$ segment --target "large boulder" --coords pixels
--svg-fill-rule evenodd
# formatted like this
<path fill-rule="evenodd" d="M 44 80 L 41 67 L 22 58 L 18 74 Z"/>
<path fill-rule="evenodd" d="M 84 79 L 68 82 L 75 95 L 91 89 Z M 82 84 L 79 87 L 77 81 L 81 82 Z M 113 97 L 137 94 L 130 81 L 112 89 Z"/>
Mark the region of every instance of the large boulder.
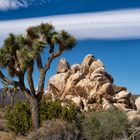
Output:
<path fill-rule="evenodd" d="M 59 63 L 57 68 L 57 72 L 58 74 L 61 73 L 67 72 L 70 68 L 70 66 L 68 62 L 67 62 L 65 58 L 62 58 Z"/>
<path fill-rule="evenodd" d="M 119 86 L 115 84 L 113 84 L 115 93 L 117 94 L 118 93 L 121 91 L 127 91 L 127 88 L 122 86 Z"/>
<path fill-rule="evenodd" d="M 129 112 L 128 110 L 127 116 L 129 121 L 131 125 L 136 126 L 134 127 L 140 126 L 140 112 L 139 111 L 131 110 Z"/>
<path fill-rule="evenodd" d="M 106 83 L 104 84 L 99 88 L 98 93 L 99 95 L 103 95 L 107 94 L 112 95 L 114 94 L 114 90 L 112 84 L 110 83 Z"/>
<path fill-rule="evenodd" d="M 131 95 L 131 93 L 127 91 L 122 91 L 118 93 L 115 95 L 115 98 L 116 100 L 129 98 Z"/>
<path fill-rule="evenodd" d="M 68 73 L 63 73 L 57 74 L 53 76 L 49 79 L 49 84 L 48 89 L 49 91 L 47 92 L 51 92 L 55 95 L 59 94 L 60 96 L 62 93 L 62 92 L 65 88 L 66 83 L 69 76 L 70 76 L 70 72 L 66 72 Z"/>
<path fill-rule="evenodd" d="M 98 59 L 98 60 L 92 62 L 92 64 L 90 66 L 89 70 L 91 73 L 100 68 L 101 69 L 105 68 L 104 67 L 103 63 Z"/>
<path fill-rule="evenodd" d="M 88 54 L 84 59 L 82 63 L 81 64 L 82 67 L 86 66 L 90 66 L 91 65 L 93 61 L 97 60 L 96 59 L 92 54 Z"/>
<path fill-rule="evenodd" d="M 140 97 L 138 97 L 135 101 L 135 103 L 137 111 L 139 111 L 140 113 Z"/>
<path fill-rule="evenodd" d="M 128 106 L 126 104 L 122 103 L 113 103 L 113 107 L 114 106 L 119 109 L 122 110 L 127 110 Z"/>
<path fill-rule="evenodd" d="M 90 54 L 86 56 L 81 64 L 81 70 L 86 76 L 89 72 L 89 68 L 92 63 L 92 62 L 96 61 L 96 60 L 92 54 Z"/>

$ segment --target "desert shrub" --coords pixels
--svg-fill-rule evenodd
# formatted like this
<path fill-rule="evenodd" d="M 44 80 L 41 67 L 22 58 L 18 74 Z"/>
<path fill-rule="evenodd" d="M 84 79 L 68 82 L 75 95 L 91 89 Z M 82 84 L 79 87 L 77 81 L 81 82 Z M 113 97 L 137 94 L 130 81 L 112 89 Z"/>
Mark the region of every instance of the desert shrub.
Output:
<path fill-rule="evenodd" d="M 5 113 L 1 108 L 0 111 L 0 119 L 4 119 Z"/>
<path fill-rule="evenodd" d="M 6 130 L 6 121 L 1 119 L 0 120 L 0 131 L 2 131 Z"/>
<path fill-rule="evenodd" d="M 7 124 L 6 124 L 9 129 L 17 133 L 19 133 L 23 135 L 25 135 L 30 129 L 31 131 L 31 125 L 32 127 L 31 120 L 31 115 L 29 103 L 24 101 L 25 102 L 18 101 L 15 105 L 14 107 L 10 107 L 10 105 L 7 109 L 7 113 L 6 111 L 5 119 L 7 120 Z"/>
<path fill-rule="evenodd" d="M 58 119 L 51 119 L 53 120 L 48 120 L 43 123 L 42 127 L 41 127 L 36 131 L 34 133 L 34 131 L 30 133 L 27 137 L 29 138 L 27 139 L 34 140 L 77 140 L 78 138 L 79 132 L 73 124 L 69 123 L 66 121 Z"/>
<path fill-rule="evenodd" d="M 71 103 L 70 104 L 64 107 L 62 107 L 62 110 L 59 117 L 62 119 L 69 121 L 67 122 L 77 121 L 77 116 L 80 112 L 81 113 L 79 108 L 75 105 Z"/>
<path fill-rule="evenodd" d="M 44 99 L 42 99 L 39 106 L 39 110 L 40 122 L 44 121 L 48 119 L 57 118 L 59 118 L 60 114 L 62 110 L 62 109 L 60 101 L 56 100 L 57 101 L 52 101 L 46 102 L 46 100 Z"/>
<path fill-rule="evenodd" d="M 114 109 L 112 109 L 112 110 L 96 112 L 93 112 L 87 115 L 83 122 L 83 132 L 87 140 L 95 139 L 96 140 L 110 140 L 115 138 L 119 138 L 123 136 L 123 134 L 127 129 L 128 126 L 127 117 L 125 113 L 121 111 Z"/>
<path fill-rule="evenodd" d="M 62 107 L 61 105 L 61 101 L 58 100 L 46 102 L 44 98 L 40 103 L 39 109 L 40 119 L 41 122 L 48 119 L 58 118 L 66 120 L 70 122 L 74 121 L 75 119 L 76 121 L 76 117 L 79 112 L 80 114 L 80 112 L 79 108 L 74 105 L 75 104 L 71 104 L 71 103 L 66 106 Z"/>
<path fill-rule="evenodd" d="M 6 123 L 7 128 L 8 128 L 13 131 L 20 134 L 24 135 L 29 131 L 30 131 L 32 127 L 31 120 L 31 114 L 30 107 L 29 103 L 24 101 L 25 102 L 18 101 L 13 107 L 9 106 L 6 113 L 5 118 L 7 121 L 7 125 Z M 61 102 L 58 100 L 46 102 L 47 101 L 43 98 L 40 103 L 39 106 L 39 116 L 40 124 L 41 124 L 46 120 L 50 120 L 54 118 L 57 118 L 69 121 L 69 122 L 76 121 L 77 117 L 78 112 L 79 114 L 79 110 L 75 105 L 71 104 L 70 104 L 64 107 L 61 106 Z"/>

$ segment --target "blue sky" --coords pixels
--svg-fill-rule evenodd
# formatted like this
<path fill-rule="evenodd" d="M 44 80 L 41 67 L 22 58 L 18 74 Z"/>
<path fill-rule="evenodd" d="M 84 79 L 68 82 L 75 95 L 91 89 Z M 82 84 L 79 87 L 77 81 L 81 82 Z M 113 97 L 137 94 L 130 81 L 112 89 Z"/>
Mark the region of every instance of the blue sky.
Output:
<path fill-rule="evenodd" d="M 138 0 L 132 1 L 134 0 L 27 0 L 0 0 L 0 46 L 2 46 L 2 42 L 10 32 L 18 33 L 25 33 L 25 30 L 28 26 L 40 24 L 42 22 L 48 22 L 54 24 L 57 30 L 65 29 L 75 36 L 77 38 L 78 42 L 75 48 L 70 52 L 66 52 L 60 57 L 65 57 L 69 62 L 71 64 L 77 63 L 81 63 L 82 59 L 89 53 L 100 59 L 105 64 L 106 68 L 110 74 L 114 77 L 115 83 L 119 85 L 126 86 L 128 90 L 135 94 L 140 94 L 140 41 L 140 1 Z M 46 77 L 46 87 L 47 85 L 47 81 L 50 76 L 56 72 L 56 67 L 58 63 L 60 58 L 57 58 L 52 64 L 52 66 Z M 38 76 L 36 69 L 34 78 L 37 82 Z M 44 60 L 46 57 L 45 53 L 42 54 Z M 6 71 L 2 70 L 4 73 Z"/>

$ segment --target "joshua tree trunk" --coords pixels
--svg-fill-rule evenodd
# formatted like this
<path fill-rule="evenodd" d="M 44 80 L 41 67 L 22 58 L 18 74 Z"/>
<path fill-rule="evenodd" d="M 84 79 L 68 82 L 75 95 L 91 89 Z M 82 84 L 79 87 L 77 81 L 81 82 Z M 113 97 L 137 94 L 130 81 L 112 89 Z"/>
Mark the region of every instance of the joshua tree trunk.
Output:
<path fill-rule="evenodd" d="M 5 107 L 5 93 L 3 92 L 2 105 L 3 110 Z"/>
<path fill-rule="evenodd" d="M 32 116 L 32 126 L 35 131 L 39 126 L 39 112 L 38 105 L 39 103 L 37 99 L 33 97 L 30 99 L 31 116 Z"/>
<path fill-rule="evenodd" d="M 10 96 L 11 106 L 14 106 L 14 96 L 12 95 Z"/>

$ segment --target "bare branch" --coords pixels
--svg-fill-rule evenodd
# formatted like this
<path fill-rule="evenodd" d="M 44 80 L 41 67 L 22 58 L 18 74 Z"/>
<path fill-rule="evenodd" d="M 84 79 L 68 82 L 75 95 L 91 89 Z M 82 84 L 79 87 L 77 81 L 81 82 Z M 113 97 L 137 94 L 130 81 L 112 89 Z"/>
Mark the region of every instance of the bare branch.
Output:
<path fill-rule="evenodd" d="M 62 54 L 63 50 L 59 49 L 54 53 L 51 53 L 51 54 L 48 58 L 45 65 L 45 71 L 48 71 L 50 69 L 50 65 L 53 59 L 60 56 Z"/>
<path fill-rule="evenodd" d="M 8 78 L 3 74 L 1 70 L 0 71 L 0 79 L 1 79 L 8 84 L 16 86 L 19 86 L 19 82 L 17 81 L 12 80 Z"/>

